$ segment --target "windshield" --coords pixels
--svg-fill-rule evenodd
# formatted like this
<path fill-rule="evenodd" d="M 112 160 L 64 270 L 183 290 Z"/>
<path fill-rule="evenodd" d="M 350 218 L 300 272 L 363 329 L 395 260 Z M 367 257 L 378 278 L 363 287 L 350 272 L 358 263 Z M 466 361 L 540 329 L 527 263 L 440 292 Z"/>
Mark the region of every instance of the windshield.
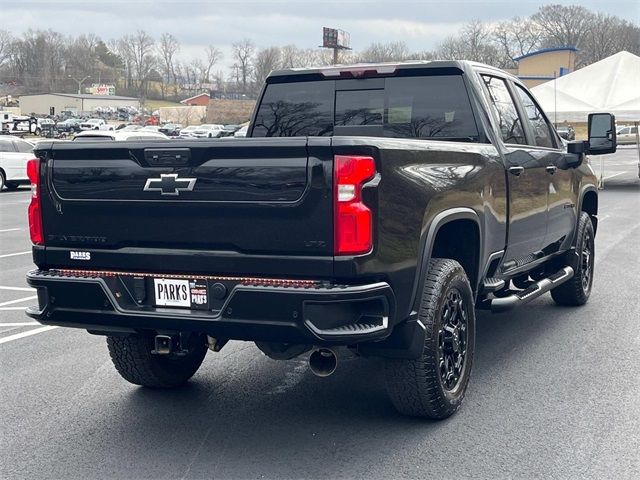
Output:
<path fill-rule="evenodd" d="M 408 138 L 464 139 L 477 140 L 478 132 L 462 75 L 433 75 L 425 76 L 378 78 L 363 80 L 328 80 L 269 84 L 266 90 L 256 117 L 252 137 L 356 135 Z"/>

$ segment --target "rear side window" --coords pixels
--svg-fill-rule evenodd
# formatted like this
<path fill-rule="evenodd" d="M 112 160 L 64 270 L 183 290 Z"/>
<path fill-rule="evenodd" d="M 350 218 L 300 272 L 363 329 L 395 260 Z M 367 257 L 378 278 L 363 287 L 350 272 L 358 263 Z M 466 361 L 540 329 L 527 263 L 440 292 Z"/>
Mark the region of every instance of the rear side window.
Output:
<path fill-rule="evenodd" d="M 253 137 L 272 136 L 334 135 L 334 130 L 336 135 L 362 135 L 407 138 L 431 138 L 461 140 L 478 140 L 478 131 L 462 75 L 434 75 L 430 76 L 396 77 L 376 80 L 376 88 L 366 88 L 369 80 L 361 80 L 363 89 L 353 89 L 353 83 L 346 81 L 293 82 L 284 84 L 269 84 L 257 114 L 253 133 Z"/>
<path fill-rule="evenodd" d="M 333 81 L 315 81 L 313 82 L 303 82 L 276 84 L 269 84 L 262 99 L 254 124 L 252 137 L 324 136 L 332 134 L 333 122 L 334 98 Z"/>
<path fill-rule="evenodd" d="M 491 104 L 498 118 L 499 123 L 498 127 L 503 141 L 508 144 L 526 144 L 524 131 L 514 103 L 504 80 L 496 77 L 481 75 L 487 89 L 491 100 Z"/>
<path fill-rule="evenodd" d="M 26 142 L 19 140 L 15 140 L 14 143 L 16 150 L 17 151 L 21 153 L 29 153 L 33 151 L 33 146 L 27 142 Z"/>
<path fill-rule="evenodd" d="M 8 139 L 0 139 L 0 152 L 13 152 L 17 151 L 15 149 L 12 141 Z"/>
<path fill-rule="evenodd" d="M 405 77 L 388 79 L 386 84 L 387 104 L 385 127 L 385 136 L 409 138 L 442 138 L 463 139 L 468 138 L 477 139 L 478 132 L 465 85 L 461 75 L 447 75 L 443 76 L 415 77 Z"/>
<path fill-rule="evenodd" d="M 534 145 L 544 147 L 555 148 L 556 146 L 551 126 L 540 109 L 536 104 L 532 97 L 523 88 L 516 84 L 516 90 L 520 97 L 523 106 L 527 114 L 528 120 L 532 130 L 534 137 L 533 141 Z"/>

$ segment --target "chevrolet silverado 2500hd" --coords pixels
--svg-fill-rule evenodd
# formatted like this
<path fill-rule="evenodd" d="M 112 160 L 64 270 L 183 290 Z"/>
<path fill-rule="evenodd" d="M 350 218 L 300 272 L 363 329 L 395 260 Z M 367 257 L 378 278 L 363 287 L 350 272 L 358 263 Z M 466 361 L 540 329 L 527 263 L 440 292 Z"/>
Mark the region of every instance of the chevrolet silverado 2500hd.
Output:
<path fill-rule="evenodd" d="M 196 373 L 208 349 L 219 351 L 229 339 L 252 341 L 270 358 L 289 359 L 310 351 L 310 368 L 319 375 L 328 375 L 336 368 L 336 347 L 348 347 L 358 355 L 385 357 L 385 377 L 392 402 L 405 415 L 446 418 L 459 408 L 468 385 L 474 352 L 475 308 L 502 312 L 526 303 L 549 291 L 559 305 L 582 305 L 592 289 L 598 206 L 596 178 L 584 155 L 615 152 L 615 122 L 609 113 L 590 116 L 589 141 L 564 144 L 532 95 L 516 78 L 488 66 L 469 62 L 439 61 L 279 71 L 269 76 L 251 120 L 247 139 L 116 142 L 42 142 L 28 168 L 33 193 L 29 213 L 35 269 L 28 274 L 28 283 L 37 289 L 38 304 L 26 312 L 42 324 L 81 328 L 105 336 L 115 368 L 128 382 L 151 387 L 176 387 Z"/>

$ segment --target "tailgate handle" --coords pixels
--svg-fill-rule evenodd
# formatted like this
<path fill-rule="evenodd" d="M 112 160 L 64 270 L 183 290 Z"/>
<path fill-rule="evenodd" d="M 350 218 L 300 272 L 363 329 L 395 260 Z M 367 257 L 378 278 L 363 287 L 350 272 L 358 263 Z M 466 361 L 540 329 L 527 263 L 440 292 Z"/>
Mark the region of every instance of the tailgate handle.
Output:
<path fill-rule="evenodd" d="M 144 156 L 147 163 L 153 166 L 181 166 L 186 165 L 189 163 L 191 156 L 191 152 L 189 148 L 163 148 L 165 149 L 157 148 L 148 148 L 144 150 Z"/>

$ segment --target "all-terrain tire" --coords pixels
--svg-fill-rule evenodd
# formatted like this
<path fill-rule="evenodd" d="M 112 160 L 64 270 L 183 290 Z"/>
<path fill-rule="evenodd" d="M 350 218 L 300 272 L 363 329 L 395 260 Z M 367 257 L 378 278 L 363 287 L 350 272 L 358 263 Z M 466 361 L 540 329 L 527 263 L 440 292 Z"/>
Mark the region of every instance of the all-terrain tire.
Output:
<path fill-rule="evenodd" d="M 207 351 L 207 347 L 204 337 L 200 335 L 191 335 L 185 348 L 190 352 L 183 356 L 171 355 L 157 355 L 150 353 L 154 348 L 154 336 L 137 334 L 125 336 L 107 336 L 107 343 L 110 355 L 115 368 L 123 378 L 131 383 L 147 387 L 162 388 L 173 388 L 184 384 L 194 375 L 202 363 Z"/>
<path fill-rule="evenodd" d="M 4 173 L 0 168 L 0 191 L 4 190 L 3 189 L 6 185 L 6 178 Z"/>
<path fill-rule="evenodd" d="M 595 235 L 593 225 L 589 215 L 585 212 L 581 212 L 578 223 L 575 252 L 578 254 L 578 260 L 574 269 L 574 276 L 569 280 L 551 290 L 552 297 L 557 304 L 568 306 L 578 306 L 586 303 L 590 295 L 592 288 L 594 274 L 595 260 Z"/>
<path fill-rule="evenodd" d="M 419 311 L 419 321 L 425 326 L 425 342 L 422 354 L 418 359 L 387 359 L 385 367 L 387 390 L 396 409 L 406 415 L 436 419 L 444 419 L 455 413 L 462 404 L 469 381 L 473 358 L 475 339 L 475 316 L 473 294 L 465 271 L 458 262 L 448 259 L 432 259 L 429 264 L 421 296 Z M 449 383 L 452 377 L 445 379 L 447 368 L 447 337 L 452 342 L 451 323 L 455 317 L 459 317 L 459 324 L 464 323 L 464 344 L 459 352 L 464 352 L 457 381 L 453 385 Z M 456 338 L 456 342 L 462 338 L 461 332 Z M 451 305 L 458 305 L 457 310 Z M 441 347 L 444 340 L 445 348 Z M 450 352 L 454 347 L 448 347 Z"/>

